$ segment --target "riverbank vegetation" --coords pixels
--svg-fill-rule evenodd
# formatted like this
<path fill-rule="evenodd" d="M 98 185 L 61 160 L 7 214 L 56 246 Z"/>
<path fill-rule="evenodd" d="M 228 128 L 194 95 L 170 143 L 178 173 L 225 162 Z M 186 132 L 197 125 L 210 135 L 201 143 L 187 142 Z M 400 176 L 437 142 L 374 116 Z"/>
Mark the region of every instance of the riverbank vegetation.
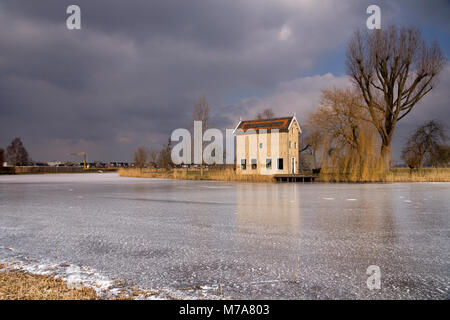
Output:
<path fill-rule="evenodd" d="M 206 180 L 229 181 L 256 182 L 273 182 L 274 180 L 272 176 L 268 175 L 238 175 L 233 168 L 224 168 L 196 170 L 179 169 L 175 168 L 169 169 L 148 169 L 126 168 L 121 168 L 119 171 L 119 175 L 123 177 L 152 178 L 168 179 L 191 180 Z"/>
<path fill-rule="evenodd" d="M 4 264 L 0 264 L 0 300 L 99 300 L 100 298 L 93 288 L 82 286 L 78 288 L 70 288 L 64 280 L 47 275 L 38 275 L 14 268 Z"/>
<path fill-rule="evenodd" d="M 47 274 L 38 274 L 24 270 L 21 264 L 16 262 L 0 262 L 0 300 L 122 300 L 145 299 L 152 299 L 160 295 L 160 291 L 150 290 L 143 290 L 133 283 L 122 280 L 115 280 L 111 288 L 107 289 L 99 289 L 99 287 L 85 285 L 80 282 L 74 283 L 70 283 L 56 276 L 56 275 L 50 267 Z M 176 299 L 169 294 L 165 296 L 168 299 Z"/>
<path fill-rule="evenodd" d="M 450 168 L 423 168 L 419 169 L 401 168 L 392 168 L 387 171 L 380 171 L 372 170 L 360 176 L 354 172 L 343 172 L 338 170 L 326 169 L 321 172 L 316 181 L 322 182 L 365 183 L 379 183 L 406 182 L 450 182 Z"/>
<path fill-rule="evenodd" d="M 361 176 L 352 171 L 346 172 L 334 169 L 325 169 L 316 176 L 316 182 L 347 182 L 351 183 L 356 182 L 381 182 L 450 182 L 450 168 L 423 168 L 418 170 L 414 170 L 407 168 L 393 168 L 388 171 L 367 171 Z M 188 180 L 205 180 L 226 181 L 249 182 L 274 182 L 273 177 L 268 175 L 240 175 L 236 174 L 234 169 L 229 168 L 225 169 L 215 169 L 203 170 L 203 174 L 198 170 L 174 169 L 166 170 L 148 169 L 123 168 L 119 170 L 119 175 L 123 177 L 150 178 Z"/>

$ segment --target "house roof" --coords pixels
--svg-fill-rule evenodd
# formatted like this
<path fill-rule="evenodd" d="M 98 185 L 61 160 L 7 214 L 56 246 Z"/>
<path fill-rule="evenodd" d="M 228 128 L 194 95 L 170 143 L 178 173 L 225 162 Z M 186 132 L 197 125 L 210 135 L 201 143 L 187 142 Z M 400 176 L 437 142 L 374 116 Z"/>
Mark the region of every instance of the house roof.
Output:
<path fill-rule="evenodd" d="M 250 129 L 257 131 L 262 130 L 268 130 L 277 129 L 281 132 L 289 131 L 292 121 L 294 120 L 298 123 L 294 115 L 289 117 L 275 118 L 270 119 L 258 120 L 244 120 L 239 123 L 235 130 L 236 131 L 244 132 Z"/>

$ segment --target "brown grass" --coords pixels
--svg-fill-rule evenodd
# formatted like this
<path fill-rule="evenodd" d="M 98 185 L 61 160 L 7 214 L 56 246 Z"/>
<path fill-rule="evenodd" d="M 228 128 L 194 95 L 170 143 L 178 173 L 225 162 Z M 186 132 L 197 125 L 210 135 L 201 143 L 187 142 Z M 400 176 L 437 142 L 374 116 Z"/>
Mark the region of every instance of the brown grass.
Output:
<path fill-rule="evenodd" d="M 205 180 L 228 181 L 255 182 L 273 182 L 274 180 L 272 176 L 266 175 L 238 175 L 232 168 L 227 168 L 225 169 L 216 169 L 204 170 L 202 175 L 199 169 L 194 171 L 183 169 L 162 170 L 144 169 L 119 169 L 119 175 L 123 177 L 154 178 L 188 180 Z"/>
<path fill-rule="evenodd" d="M 411 170 L 408 168 L 393 168 L 386 172 L 382 170 L 373 168 L 374 169 L 366 169 L 362 175 L 356 175 L 351 171 L 346 171 L 346 172 L 336 169 L 323 169 L 317 181 L 324 182 L 401 182 L 450 182 L 450 168 L 425 168 L 418 170 Z"/>
<path fill-rule="evenodd" d="M 450 168 L 423 168 L 419 170 L 411 170 L 407 168 L 394 168 L 387 173 L 385 177 L 386 181 L 391 182 L 450 182 Z"/>
<path fill-rule="evenodd" d="M 345 170 L 328 168 L 323 168 L 316 181 L 321 182 L 342 182 L 344 183 L 353 182 L 450 182 L 450 168 L 424 168 L 420 170 L 411 170 L 407 168 L 393 168 L 387 171 L 371 167 L 366 163 L 356 169 L 351 167 Z M 195 171 L 188 171 L 184 169 L 163 170 L 145 169 L 119 169 L 120 176 L 127 177 L 150 178 L 172 179 L 185 180 L 206 180 L 229 181 L 256 182 L 274 182 L 273 176 L 264 175 L 237 175 L 233 169 L 228 168 L 226 169 L 219 169 L 205 170 L 202 175 L 199 170 Z"/>
<path fill-rule="evenodd" d="M 114 287 L 121 289 L 119 294 L 113 295 L 109 292 L 104 290 L 99 294 L 94 288 L 80 284 L 76 286 L 70 286 L 65 280 L 49 275 L 41 275 L 28 272 L 21 269 L 20 263 L 0 263 L 0 300 L 131 300 L 134 298 L 144 299 L 157 296 L 161 293 L 157 291 L 151 290 L 142 290 L 134 284 L 126 285 L 124 280 L 116 280 Z"/>
<path fill-rule="evenodd" d="M 69 288 L 66 281 L 47 275 L 38 275 L 26 272 L 22 270 L 16 269 L 0 263 L 0 300 L 99 300 L 100 298 L 93 288 L 82 286 L 78 288 Z"/>

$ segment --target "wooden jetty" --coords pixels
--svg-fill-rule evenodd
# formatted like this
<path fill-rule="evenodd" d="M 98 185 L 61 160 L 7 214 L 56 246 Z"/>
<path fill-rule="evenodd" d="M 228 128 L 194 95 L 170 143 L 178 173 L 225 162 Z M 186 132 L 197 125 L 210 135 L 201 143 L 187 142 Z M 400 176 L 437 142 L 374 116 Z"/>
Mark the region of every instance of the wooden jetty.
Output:
<path fill-rule="evenodd" d="M 275 182 L 303 182 L 301 183 L 310 182 L 314 182 L 317 177 L 317 175 L 309 174 L 310 175 L 300 174 L 278 174 L 274 175 Z"/>

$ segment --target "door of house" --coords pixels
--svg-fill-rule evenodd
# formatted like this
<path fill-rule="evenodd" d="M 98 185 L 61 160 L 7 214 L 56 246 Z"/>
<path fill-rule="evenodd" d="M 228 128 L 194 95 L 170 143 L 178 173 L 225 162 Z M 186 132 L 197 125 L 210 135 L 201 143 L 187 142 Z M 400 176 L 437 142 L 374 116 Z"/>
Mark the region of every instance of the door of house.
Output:
<path fill-rule="evenodd" d="M 295 157 L 292 157 L 292 164 L 291 166 L 292 170 L 292 174 L 295 174 L 296 172 L 296 164 Z"/>

